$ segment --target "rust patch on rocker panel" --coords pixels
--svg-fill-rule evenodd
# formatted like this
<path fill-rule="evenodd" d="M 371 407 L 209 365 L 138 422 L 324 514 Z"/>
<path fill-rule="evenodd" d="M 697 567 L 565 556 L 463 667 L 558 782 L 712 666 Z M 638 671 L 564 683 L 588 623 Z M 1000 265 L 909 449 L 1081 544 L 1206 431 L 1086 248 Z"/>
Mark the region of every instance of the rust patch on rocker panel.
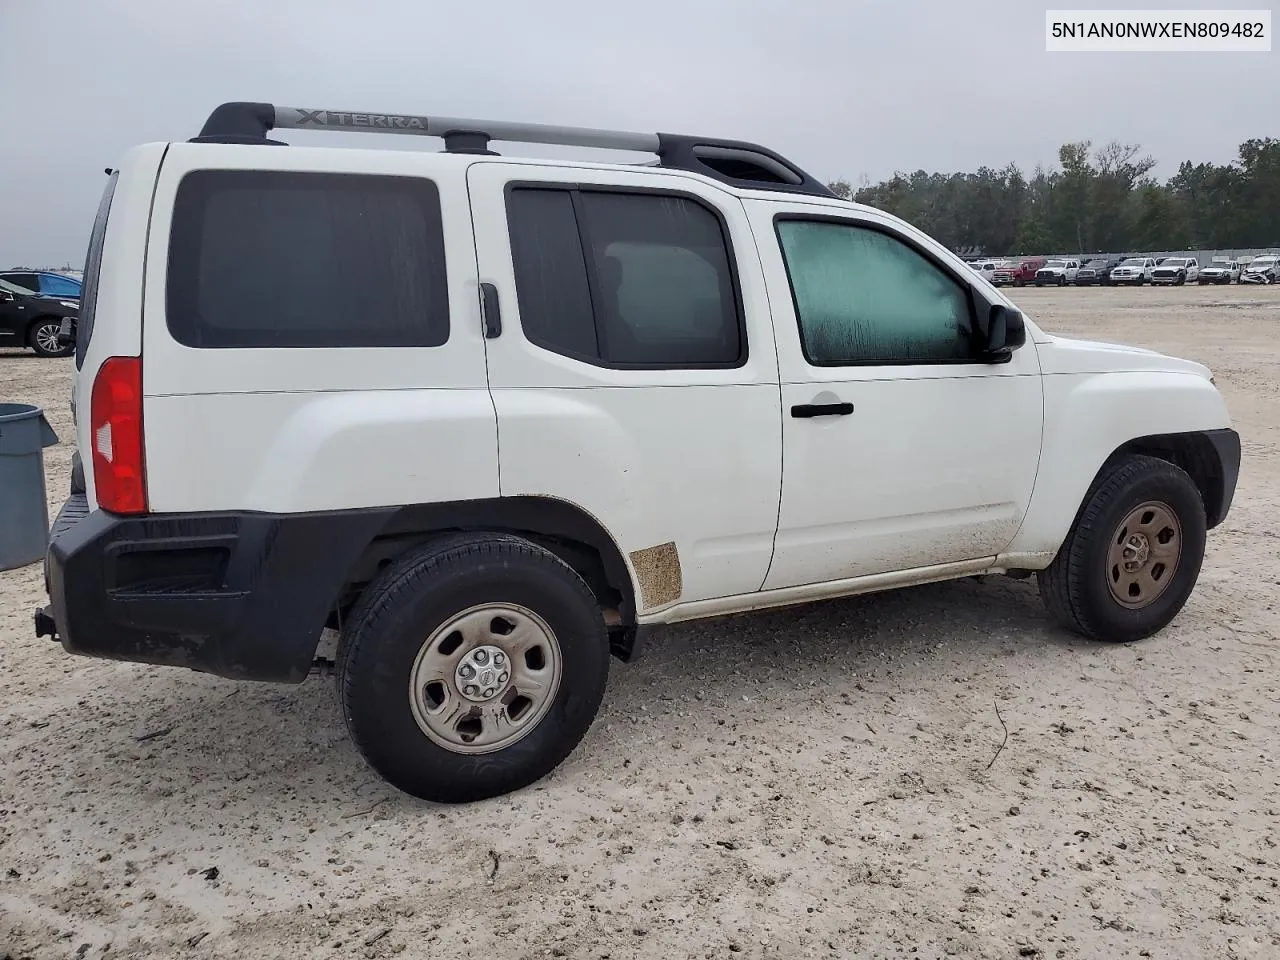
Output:
<path fill-rule="evenodd" d="M 640 589 L 642 604 L 645 609 L 667 604 L 679 599 L 682 593 L 682 580 L 681 567 L 675 542 L 669 542 L 631 552 L 629 557 L 635 570 Z"/>

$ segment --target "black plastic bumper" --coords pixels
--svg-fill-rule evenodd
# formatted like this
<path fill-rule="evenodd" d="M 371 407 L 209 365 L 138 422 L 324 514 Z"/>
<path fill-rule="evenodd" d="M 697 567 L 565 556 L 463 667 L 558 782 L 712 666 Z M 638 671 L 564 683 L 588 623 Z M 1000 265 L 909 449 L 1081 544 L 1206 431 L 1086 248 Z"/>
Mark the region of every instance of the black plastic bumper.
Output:
<path fill-rule="evenodd" d="M 51 605 L 36 614 L 36 632 L 54 633 L 68 652 L 104 658 L 185 667 L 230 678 L 299 683 L 309 673 L 321 630 L 356 560 L 393 511 L 377 510 L 288 516 L 244 513 L 190 514 L 123 517 L 89 509 L 84 494 L 72 494 L 53 524 L 46 561 L 46 583 Z"/>
<path fill-rule="evenodd" d="M 1216 504 L 1208 504 L 1210 526 L 1216 526 L 1225 520 L 1231 506 L 1238 481 L 1241 459 L 1241 445 L 1238 432 L 1233 429 L 1206 430 L 1205 435 L 1216 451 L 1221 471 L 1221 491 Z"/>

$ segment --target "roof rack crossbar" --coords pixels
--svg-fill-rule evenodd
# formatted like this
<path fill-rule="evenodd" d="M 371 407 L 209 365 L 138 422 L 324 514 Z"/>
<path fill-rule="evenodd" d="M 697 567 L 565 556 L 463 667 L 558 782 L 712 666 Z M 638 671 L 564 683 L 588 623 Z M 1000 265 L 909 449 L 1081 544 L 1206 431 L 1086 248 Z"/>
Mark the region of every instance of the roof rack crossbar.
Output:
<path fill-rule="evenodd" d="M 833 196 L 827 187 L 770 149 L 746 142 L 658 133 L 645 133 L 505 121 L 274 106 L 266 103 L 232 102 L 222 104 L 211 113 L 195 142 L 248 143 L 277 143 L 266 138 L 271 129 L 321 130 L 443 137 L 450 152 L 487 153 L 487 141 L 492 140 L 652 153 L 659 157 L 659 166 L 698 172 L 739 187 Z"/>

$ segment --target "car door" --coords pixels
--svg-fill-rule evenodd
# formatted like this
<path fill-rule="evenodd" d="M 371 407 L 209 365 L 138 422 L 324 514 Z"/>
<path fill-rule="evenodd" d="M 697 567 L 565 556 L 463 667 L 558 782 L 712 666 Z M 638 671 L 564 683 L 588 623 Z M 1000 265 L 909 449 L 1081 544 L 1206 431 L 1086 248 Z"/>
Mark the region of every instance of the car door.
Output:
<path fill-rule="evenodd" d="M 804 585 L 994 557 L 1013 539 L 1027 508 L 1037 472 L 1042 430 L 1042 387 L 1035 345 L 1029 340 L 1004 363 L 985 362 L 975 354 L 972 335 L 978 310 L 989 311 L 984 293 L 967 279 L 947 251 L 920 233 L 878 214 L 809 204 L 747 201 L 773 308 L 781 378 L 784 468 L 778 531 L 766 589 Z"/>
<path fill-rule="evenodd" d="M 468 172 L 481 286 L 502 326 L 486 340 L 489 385 L 497 414 L 501 496 L 542 496 L 567 500 L 597 519 L 620 547 L 637 583 L 639 613 L 685 602 L 756 592 L 766 576 L 776 527 L 782 465 L 778 374 L 772 327 L 757 254 L 741 201 L 726 191 L 685 175 L 479 161 Z"/>
<path fill-rule="evenodd" d="M 25 332 L 25 321 L 26 317 L 25 304 L 26 298 L 20 295 L 16 289 L 6 286 L 5 281 L 0 280 L 0 346 L 15 345 L 24 345 L 22 339 Z"/>

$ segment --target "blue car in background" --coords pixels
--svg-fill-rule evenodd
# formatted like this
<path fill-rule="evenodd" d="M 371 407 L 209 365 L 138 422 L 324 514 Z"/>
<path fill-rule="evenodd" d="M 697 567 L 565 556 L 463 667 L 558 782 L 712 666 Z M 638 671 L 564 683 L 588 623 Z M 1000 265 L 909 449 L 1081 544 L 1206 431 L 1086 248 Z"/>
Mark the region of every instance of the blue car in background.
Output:
<path fill-rule="evenodd" d="M 37 292 L 44 296 L 65 299 L 80 300 L 82 283 L 79 279 L 52 272 L 38 271 L 9 270 L 0 272 L 0 278 L 18 286 Z"/>

